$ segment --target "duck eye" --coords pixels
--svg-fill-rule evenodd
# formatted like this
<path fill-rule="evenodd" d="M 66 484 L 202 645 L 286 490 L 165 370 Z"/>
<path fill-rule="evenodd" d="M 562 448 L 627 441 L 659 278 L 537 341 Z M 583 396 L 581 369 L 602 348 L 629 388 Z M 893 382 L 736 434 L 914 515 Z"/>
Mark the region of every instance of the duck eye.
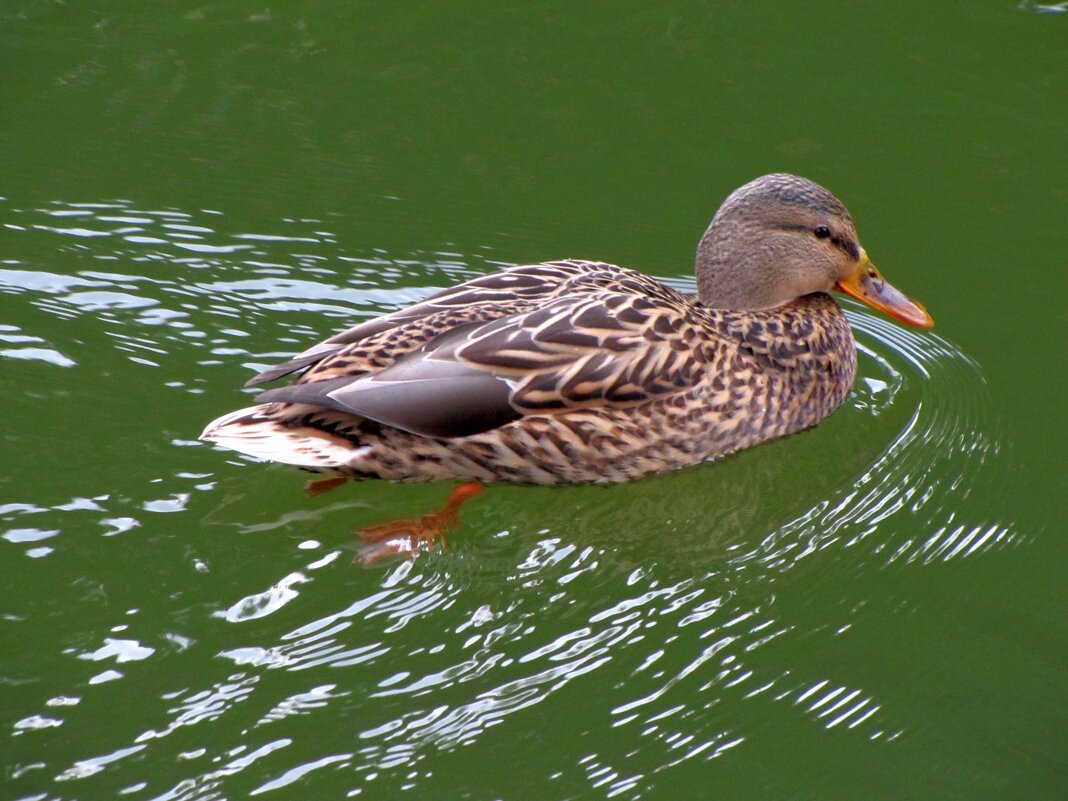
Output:
<path fill-rule="evenodd" d="M 831 235 L 830 229 L 826 226 L 818 226 L 813 230 L 814 235 L 819 239 L 828 239 Z"/>

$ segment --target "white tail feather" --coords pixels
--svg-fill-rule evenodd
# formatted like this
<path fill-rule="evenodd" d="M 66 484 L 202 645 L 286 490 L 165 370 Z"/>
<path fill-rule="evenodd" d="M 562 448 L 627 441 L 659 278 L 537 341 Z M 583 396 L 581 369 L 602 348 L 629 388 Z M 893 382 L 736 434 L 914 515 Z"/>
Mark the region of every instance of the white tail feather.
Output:
<path fill-rule="evenodd" d="M 370 449 L 366 446 L 354 446 L 346 439 L 305 426 L 293 427 L 282 425 L 275 416 L 267 412 L 271 405 L 263 404 L 234 411 L 211 422 L 200 435 L 201 440 L 209 441 L 238 452 L 259 458 L 308 469 L 328 471 L 350 467 Z"/>

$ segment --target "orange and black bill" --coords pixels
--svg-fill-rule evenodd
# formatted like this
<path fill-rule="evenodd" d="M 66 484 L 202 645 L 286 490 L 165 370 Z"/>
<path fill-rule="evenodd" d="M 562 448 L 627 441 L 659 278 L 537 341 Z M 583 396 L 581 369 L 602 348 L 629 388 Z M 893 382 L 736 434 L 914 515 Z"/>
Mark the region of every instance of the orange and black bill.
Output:
<path fill-rule="evenodd" d="M 868 257 L 865 251 L 861 248 L 861 257 L 857 267 L 850 276 L 837 282 L 836 288 L 897 320 L 910 325 L 926 328 L 933 327 L 934 321 L 923 305 L 910 299 L 886 281 Z"/>

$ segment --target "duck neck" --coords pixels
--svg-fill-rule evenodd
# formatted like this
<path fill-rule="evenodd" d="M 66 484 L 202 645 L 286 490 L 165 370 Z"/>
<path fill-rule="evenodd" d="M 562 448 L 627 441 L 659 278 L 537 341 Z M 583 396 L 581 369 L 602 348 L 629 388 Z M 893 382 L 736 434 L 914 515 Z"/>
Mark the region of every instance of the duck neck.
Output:
<path fill-rule="evenodd" d="M 700 241 L 697 251 L 695 269 L 699 301 L 706 307 L 739 311 L 762 311 L 780 306 L 796 295 L 790 295 L 796 282 L 788 270 L 783 270 L 788 243 L 777 237 L 764 237 L 758 246 L 742 250 L 736 244 L 739 237 L 745 241 L 755 241 L 755 237 L 736 231 L 729 235 L 714 220 Z"/>

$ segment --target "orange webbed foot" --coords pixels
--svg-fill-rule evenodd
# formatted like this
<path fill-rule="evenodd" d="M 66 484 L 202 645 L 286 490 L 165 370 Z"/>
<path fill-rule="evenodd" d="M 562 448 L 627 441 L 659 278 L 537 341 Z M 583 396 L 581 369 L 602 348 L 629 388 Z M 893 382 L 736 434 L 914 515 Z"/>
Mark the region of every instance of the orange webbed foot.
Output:
<path fill-rule="evenodd" d="M 330 476 L 325 478 L 310 480 L 305 484 L 304 491 L 307 497 L 315 497 L 334 489 L 349 481 L 346 476 Z"/>
<path fill-rule="evenodd" d="M 484 486 L 477 483 L 465 483 L 454 488 L 445 505 L 437 512 L 424 515 L 417 519 L 409 518 L 390 521 L 358 530 L 362 543 L 358 557 L 361 564 L 367 566 L 387 557 L 399 555 L 412 560 L 419 554 L 422 544 L 426 544 L 428 550 L 433 550 L 435 546 L 445 548 L 445 534 L 459 526 L 459 507 L 467 500 L 483 491 Z"/>

